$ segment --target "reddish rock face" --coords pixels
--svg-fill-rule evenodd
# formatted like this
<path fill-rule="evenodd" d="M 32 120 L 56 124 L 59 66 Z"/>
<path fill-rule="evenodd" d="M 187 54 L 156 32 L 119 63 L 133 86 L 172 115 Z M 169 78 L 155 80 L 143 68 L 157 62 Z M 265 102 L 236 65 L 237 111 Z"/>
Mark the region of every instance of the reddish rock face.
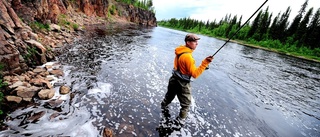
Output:
<path fill-rule="evenodd" d="M 108 4 L 109 6 L 108 1 L 104 0 L 80 0 L 80 5 L 82 12 L 84 12 L 86 15 L 91 16 L 98 16 L 102 17 L 107 15 L 108 6 Z"/>
<path fill-rule="evenodd" d="M 35 21 L 44 23 L 58 23 L 62 15 L 72 16 L 72 12 L 81 12 L 87 15 L 84 19 L 83 16 L 74 18 L 73 21 L 79 22 L 85 19 L 87 24 L 90 24 L 90 17 L 95 16 L 104 17 L 102 18 L 108 17 L 109 11 L 111 7 L 111 4 L 118 7 L 116 13 L 121 12 L 121 17 L 131 22 L 146 26 L 156 26 L 156 21 L 155 14 L 151 12 L 136 8 L 131 5 L 123 4 L 112 1 L 112 2 L 105 0 L 76 0 L 72 1 L 52 0 L 30 0 L 26 1 L 22 0 L 13 0 L 9 1 L 0 1 L 0 62 L 5 65 L 4 70 L 19 74 L 29 69 L 30 65 L 40 65 L 54 58 L 53 53 L 48 53 L 46 49 L 48 47 L 53 48 L 61 45 L 62 41 L 72 41 L 68 39 L 59 39 L 60 37 L 64 38 L 68 35 L 66 33 L 64 36 L 50 37 L 50 33 L 34 34 L 31 28 L 23 22 L 29 23 Z M 29 48 L 34 49 L 40 53 L 40 55 L 29 57 L 26 56 Z M 41 42 L 37 42 L 40 35 Z M 72 36 L 68 36 L 68 38 L 72 38 Z M 114 15 L 119 17 L 120 15 Z"/>

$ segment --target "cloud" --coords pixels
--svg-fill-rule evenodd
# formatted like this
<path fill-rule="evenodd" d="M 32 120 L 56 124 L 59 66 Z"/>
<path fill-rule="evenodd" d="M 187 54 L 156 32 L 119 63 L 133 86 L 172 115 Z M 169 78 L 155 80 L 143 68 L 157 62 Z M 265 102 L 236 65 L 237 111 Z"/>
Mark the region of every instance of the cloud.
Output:
<path fill-rule="evenodd" d="M 249 12 L 255 12 L 251 9 L 246 7 L 243 7 L 238 5 L 242 5 L 247 1 L 251 1 L 250 4 L 254 6 L 257 5 L 259 6 L 257 0 L 245 0 L 241 1 L 229 0 L 220 1 L 222 0 L 168 0 L 154 0 L 153 2 L 155 6 L 156 11 L 156 15 L 158 20 L 174 18 L 179 18 L 190 17 L 199 20 L 208 20 L 208 19 L 212 21 L 215 19 L 219 20 L 225 16 L 226 14 L 235 13 L 240 13 L 245 10 Z"/>
<path fill-rule="evenodd" d="M 209 20 L 211 21 L 215 20 L 219 21 L 223 18 L 228 14 L 231 14 L 232 16 L 237 15 L 239 19 L 242 14 L 242 20 L 247 20 L 260 6 L 265 0 L 152 0 L 155 7 L 157 20 L 176 18 L 178 19 L 181 18 L 188 17 L 199 20 L 205 21 Z M 274 17 L 280 12 L 282 13 L 290 6 L 292 10 L 290 18 L 292 18 L 297 14 L 305 0 L 282 0 L 278 1 L 274 0 L 269 0 L 262 9 L 265 10 L 269 5 L 269 12 L 272 12 Z M 314 11 L 320 7 L 320 3 L 315 0 L 309 0 L 309 4 L 307 10 L 311 7 L 315 7 Z"/>

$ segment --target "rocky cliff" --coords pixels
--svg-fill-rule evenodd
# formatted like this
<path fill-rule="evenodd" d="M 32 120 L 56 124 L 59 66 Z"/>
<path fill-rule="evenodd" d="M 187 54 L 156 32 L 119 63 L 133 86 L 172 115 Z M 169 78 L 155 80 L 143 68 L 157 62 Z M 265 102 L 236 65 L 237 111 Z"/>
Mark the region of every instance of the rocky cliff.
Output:
<path fill-rule="evenodd" d="M 156 19 L 154 13 L 137 8 L 127 4 L 119 3 L 113 0 L 32 0 L 0 0 L 0 61 L 4 67 L 5 74 L 19 74 L 27 71 L 31 67 L 45 63 L 54 58 L 52 51 L 53 48 L 59 47 L 68 42 L 71 42 L 78 30 L 82 30 L 84 25 L 95 24 L 109 22 L 114 19 L 120 19 L 146 26 L 156 26 Z"/>
<path fill-rule="evenodd" d="M 9 84 L 4 91 L 0 89 L 4 94 L 6 103 L 0 108 L 5 111 L 9 111 L 22 105 L 32 103 L 34 98 L 38 98 L 47 100 L 53 97 L 55 93 L 55 88 L 51 83 L 55 77 L 63 76 L 63 72 L 59 68 L 59 64 L 47 65 L 43 67 L 38 67 L 49 61 L 54 60 L 57 48 L 61 47 L 65 44 L 71 43 L 74 38 L 88 36 L 92 31 L 98 35 L 105 35 L 106 30 L 118 29 L 140 25 L 145 26 L 156 26 L 156 19 L 154 13 L 137 8 L 127 4 L 119 3 L 113 0 L 0 0 L 0 81 L 0 88 L 3 81 Z M 64 85 L 59 85 L 59 94 L 67 94 L 71 89 Z"/>

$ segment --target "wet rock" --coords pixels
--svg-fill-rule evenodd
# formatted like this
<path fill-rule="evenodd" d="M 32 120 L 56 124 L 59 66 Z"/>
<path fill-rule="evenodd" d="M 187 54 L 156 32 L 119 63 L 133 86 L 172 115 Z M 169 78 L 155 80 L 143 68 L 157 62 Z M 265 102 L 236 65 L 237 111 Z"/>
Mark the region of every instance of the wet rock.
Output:
<path fill-rule="evenodd" d="M 56 82 L 54 83 L 54 87 L 56 87 L 63 86 L 65 83 L 61 81 Z"/>
<path fill-rule="evenodd" d="M 24 101 L 28 102 L 32 102 L 33 98 L 23 98 Z"/>
<path fill-rule="evenodd" d="M 39 73 L 47 71 L 45 70 L 47 69 L 40 67 L 38 67 L 33 70 L 34 73 Z M 32 75 L 34 75 L 33 73 Z"/>
<path fill-rule="evenodd" d="M 50 115 L 49 119 L 51 120 L 59 116 L 60 114 L 56 112 L 57 113 L 52 113 L 54 114 Z"/>
<path fill-rule="evenodd" d="M 55 108 L 59 106 L 63 103 L 63 100 L 57 99 L 55 100 L 51 100 L 47 102 L 45 106 L 49 108 Z"/>
<path fill-rule="evenodd" d="M 5 76 L 4 75 L 3 80 L 7 82 L 11 82 L 12 76 Z"/>
<path fill-rule="evenodd" d="M 46 79 L 42 77 L 38 78 L 35 78 L 30 80 L 29 82 L 34 85 L 36 86 L 45 87 L 46 87 L 50 89 L 53 87 L 48 80 L 44 80 Z"/>
<path fill-rule="evenodd" d="M 28 120 L 32 122 L 33 123 L 37 122 L 37 120 L 38 122 L 40 118 L 45 115 L 46 112 L 44 111 L 40 111 L 42 112 L 35 113 L 30 117 L 26 120 Z"/>
<path fill-rule="evenodd" d="M 45 67 L 47 70 L 52 69 L 52 65 L 45 65 Z"/>
<path fill-rule="evenodd" d="M 49 72 L 47 71 L 43 72 L 42 71 L 39 75 L 43 77 L 47 77 L 49 74 Z"/>
<path fill-rule="evenodd" d="M 21 97 L 13 96 L 7 96 L 5 97 L 8 102 L 15 102 L 19 104 L 22 100 L 22 98 Z"/>
<path fill-rule="evenodd" d="M 29 88 L 23 86 L 19 86 L 16 90 L 17 90 L 17 96 L 24 98 L 31 98 L 35 96 L 36 94 L 40 89 L 41 88 L 33 86 Z"/>
<path fill-rule="evenodd" d="M 55 92 L 53 89 L 45 89 L 41 90 L 38 94 L 39 98 L 43 100 L 50 99 L 54 96 Z"/>
<path fill-rule="evenodd" d="M 9 81 L 13 83 L 14 83 L 18 81 L 20 81 L 20 80 L 17 76 L 13 76 L 11 80 Z"/>
<path fill-rule="evenodd" d="M 112 130 L 106 127 L 105 129 L 104 127 L 103 137 L 113 137 L 113 133 Z"/>
<path fill-rule="evenodd" d="M 54 69 L 56 70 L 51 70 L 49 73 L 52 75 L 59 77 L 59 76 L 63 76 L 64 75 L 62 70 L 58 69 Z"/>
<path fill-rule="evenodd" d="M 66 86 L 61 86 L 59 90 L 60 92 L 60 94 L 68 94 L 70 91 L 70 87 Z"/>
<path fill-rule="evenodd" d="M 14 83 L 12 83 L 14 84 L 8 87 L 11 89 L 13 89 L 23 85 L 24 83 L 22 81 L 18 81 Z"/>
<path fill-rule="evenodd" d="M 48 81 L 53 81 L 54 79 L 55 78 L 51 77 L 48 76 L 44 79 Z"/>

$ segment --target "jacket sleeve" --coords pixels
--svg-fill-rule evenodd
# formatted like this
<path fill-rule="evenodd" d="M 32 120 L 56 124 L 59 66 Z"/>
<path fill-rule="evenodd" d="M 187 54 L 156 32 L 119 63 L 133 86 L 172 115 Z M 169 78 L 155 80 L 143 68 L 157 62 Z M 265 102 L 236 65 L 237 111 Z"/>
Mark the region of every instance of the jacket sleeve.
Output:
<path fill-rule="evenodd" d="M 209 62 L 205 59 L 204 59 L 199 67 L 198 68 L 195 64 L 195 61 L 191 54 L 186 54 L 180 57 L 182 59 L 180 60 L 179 58 L 179 64 L 184 64 L 182 68 L 181 67 L 181 71 L 183 74 L 187 74 L 193 77 L 194 78 L 196 78 L 201 75 L 209 64 L 211 62 Z"/>

